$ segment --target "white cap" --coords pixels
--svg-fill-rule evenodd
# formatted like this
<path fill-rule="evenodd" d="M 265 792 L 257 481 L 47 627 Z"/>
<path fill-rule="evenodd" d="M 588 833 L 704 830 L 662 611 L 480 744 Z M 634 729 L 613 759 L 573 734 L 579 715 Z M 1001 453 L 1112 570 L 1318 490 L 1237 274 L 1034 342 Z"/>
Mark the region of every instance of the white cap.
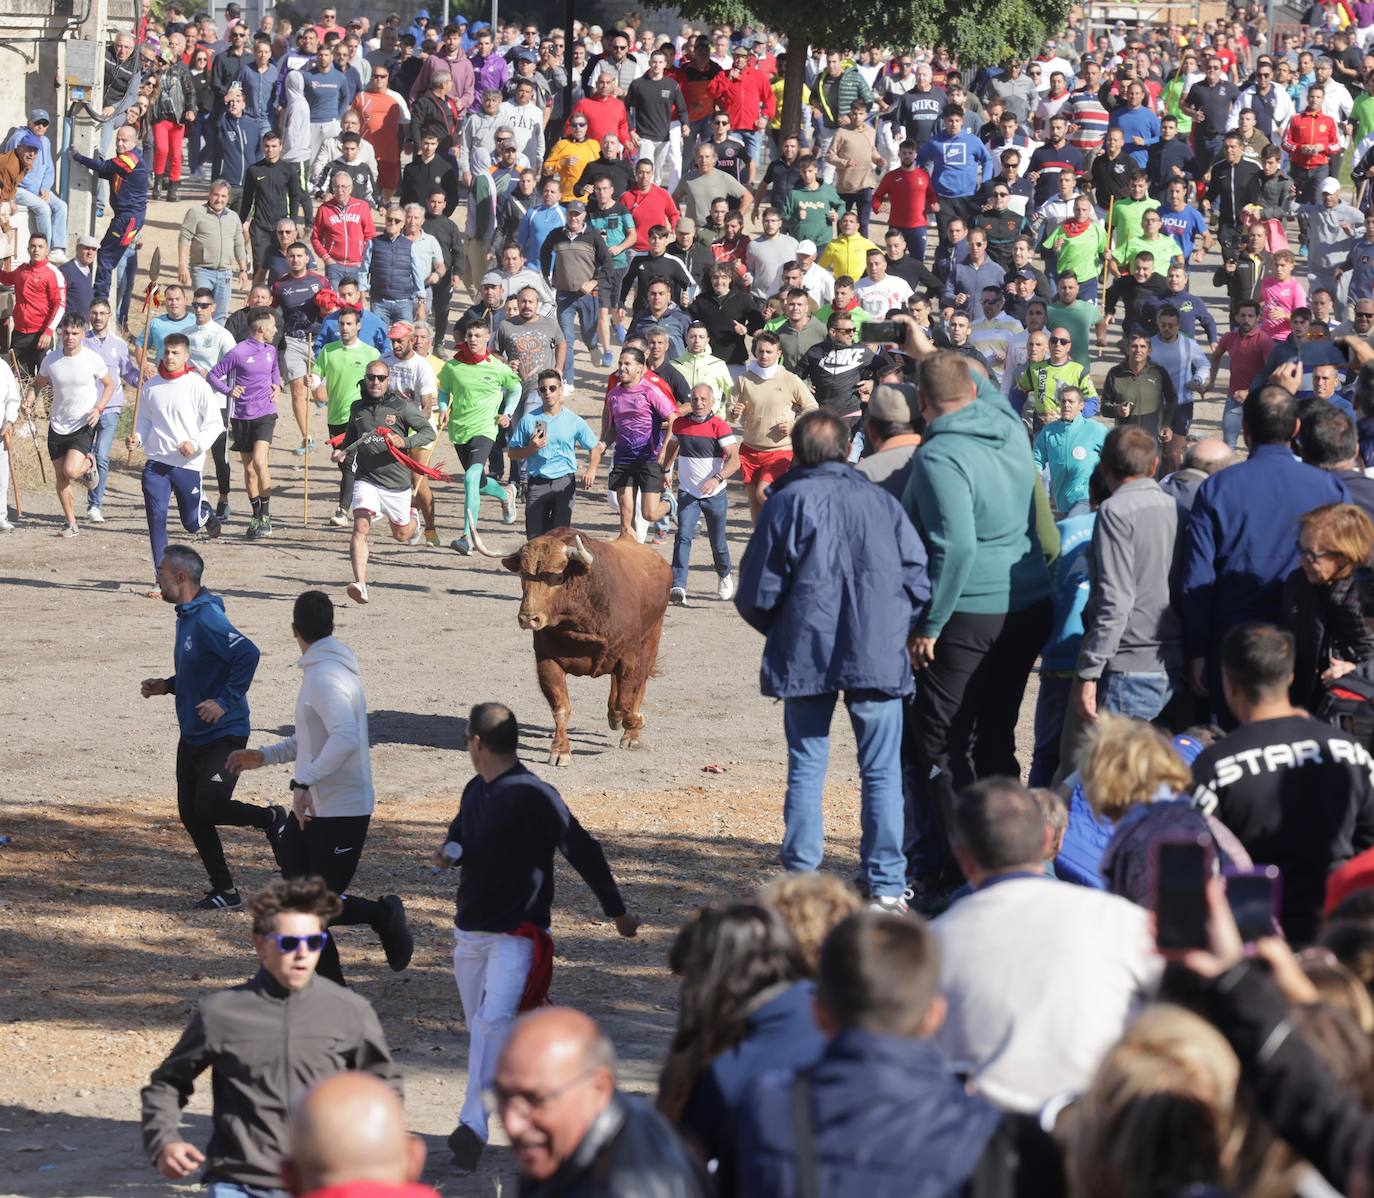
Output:
<path fill-rule="evenodd" d="M 802 254 L 814 257 L 817 253 L 817 246 L 813 240 L 807 239 L 801 241 L 797 246 L 796 252 L 800 255 Z"/>
<path fill-rule="evenodd" d="M 1328 194 L 1341 191 L 1341 183 L 1337 178 L 1329 177 L 1322 182 L 1321 189 L 1322 194 Z"/>

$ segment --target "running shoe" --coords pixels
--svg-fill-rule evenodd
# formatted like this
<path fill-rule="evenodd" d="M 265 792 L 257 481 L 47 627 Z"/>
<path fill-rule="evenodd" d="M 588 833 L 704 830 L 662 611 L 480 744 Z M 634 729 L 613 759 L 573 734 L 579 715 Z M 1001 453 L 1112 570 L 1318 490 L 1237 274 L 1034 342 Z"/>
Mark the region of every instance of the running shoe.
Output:
<path fill-rule="evenodd" d="M 264 830 L 279 868 L 285 868 L 285 863 L 283 851 L 283 841 L 289 817 L 289 811 L 281 805 L 272 805 L 268 808 L 271 818 L 271 823 Z"/>
<path fill-rule="evenodd" d="M 678 500 L 676 493 L 671 491 L 664 491 L 663 498 L 668 504 L 670 509 L 668 515 L 664 519 L 666 528 L 666 521 L 670 521 L 674 524 L 678 524 L 678 513 L 679 509 Z"/>
<path fill-rule="evenodd" d="M 413 955 L 414 946 L 413 937 L 408 927 L 404 905 L 400 897 L 394 894 L 381 897 L 379 904 L 387 910 L 387 921 L 378 931 L 389 967 L 396 972 L 403 971 L 409 964 Z"/>
<path fill-rule="evenodd" d="M 732 599 L 735 592 L 735 586 L 732 575 L 728 574 L 720 579 L 717 590 L 718 598 L 723 601 L 728 601 Z"/>
<path fill-rule="evenodd" d="M 439 548 L 440 544 L 437 530 L 432 528 L 424 530 L 424 543 L 426 548 Z"/>
<path fill-rule="evenodd" d="M 314 441 L 312 436 L 306 443 L 296 446 L 293 452 L 295 456 L 302 457 L 308 452 L 314 450 Z"/>
<path fill-rule="evenodd" d="M 686 591 L 683 587 L 674 586 L 670 589 L 669 602 L 670 605 L 684 607 L 689 606 Z"/>
<path fill-rule="evenodd" d="M 104 523 L 105 519 L 99 505 L 92 505 L 87 509 L 86 518 L 89 522 L 100 524 Z"/>
<path fill-rule="evenodd" d="M 470 556 L 472 551 L 470 542 L 466 536 L 453 539 L 450 543 L 450 547 L 461 556 Z"/>
<path fill-rule="evenodd" d="M 366 605 L 369 601 L 368 591 L 365 583 L 352 582 L 347 586 L 347 593 L 349 598 L 359 605 Z"/>
<path fill-rule="evenodd" d="M 259 518 L 258 537 L 269 537 L 273 535 L 273 530 L 270 515 L 264 514 Z"/>
<path fill-rule="evenodd" d="M 329 519 L 329 523 L 335 527 L 346 527 L 350 522 L 349 516 L 342 507 L 338 507 L 335 512 Z"/>
<path fill-rule="evenodd" d="M 260 534 L 260 528 L 261 518 L 254 514 L 250 519 L 245 534 L 246 539 L 251 540 L 256 540 Z"/>
<path fill-rule="evenodd" d="M 869 910 L 896 915 L 907 915 L 909 911 L 908 903 L 902 895 L 891 895 L 872 898 L 868 904 Z"/>
<path fill-rule="evenodd" d="M 626 331 L 624 326 L 618 323 L 613 323 L 612 328 L 614 338 L 617 343 L 623 345 L 626 337 Z"/>
<path fill-rule="evenodd" d="M 243 909 L 243 901 L 239 892 L 235 889 L 230 891 L 213 890 L 209 892 L 198 902 L 194 905 L 195 909 L 207 911 L 231 911 Z"/>
<path fill-rule="evenodd" d="M 610 368 L 614 363 L 614 358 L 611 352 L 608 350 L 602 354 L 601 361 L 601 366 L 604 368 Z"/>
<path fill-rule="evenodd" d="M 0 534 L 9 533 L 14 531 L 15 525 L 6 518 L 3 513 L 0 513 Z"/>
<path fill-rule="evenodd" d="M 232 516 L 232 510 L 228 500 L 222 500 L 218 502 L 215 513 L 217 518 L 222 521 L 226 521 Z"/>
<path fill-rule="evenodd" d="M 204 530 L 212 540 L 219 538 L 222 532 L 223 526 L 223 522 L 218 516 L 213 513 L 209 513 L 203 526 Z"/>
<path fill-rule="evenodd" d="M 501 501 L 502 507 L 502 524 L 507 525 L 513 525 L 516 520 L 516 489 L 514 485 L 508 483 L 505 488 L 505 495 Z"/>
<path fill-rule="evenodd" d="M 415 531 L 411 537 L 409 537 L 405 543 L 410 546 L 417 546 L 423 544 L 425 540 L 425 532 L 423 520 L 418 510 L 412 508 L 411 513 L 411 520 L 415 525 Z"/>
<path fill-rule="evenodd" d="M 76 523 L 72 522 L 63 526 L 57 535 L 62 538 L 71 538 L 79 535 L 79 529 Z"/>

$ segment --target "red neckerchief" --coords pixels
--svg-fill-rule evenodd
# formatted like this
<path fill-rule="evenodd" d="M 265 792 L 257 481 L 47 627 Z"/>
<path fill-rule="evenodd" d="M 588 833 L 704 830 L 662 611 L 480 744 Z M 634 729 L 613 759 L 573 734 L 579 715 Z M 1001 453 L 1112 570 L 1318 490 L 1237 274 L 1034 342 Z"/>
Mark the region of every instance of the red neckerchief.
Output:
<path fill-rule="evenodd" d="M 480 357 L 473 355 L 469 348 L 464 344 L 459 349 L 456 355 L 457 359 L 465 364 L 472 365 L 476 365 L 488 360 L 491 356 L 490 351 L 484 352 Z"/>
<path fill-rule="evenodd" d="M 164 363 L 159 363 L 158 372 L 161 378 L 168 380 L 172 380 L 192 373 L 196 373 L 190 365 L 174 373 L 168 371 Z"/>
<path fill-rule="evenodd" d="M 419 462 L 382 435 L 382 430 L 378 429 L 373 432 L 381 439 L 394 459 L 415 473 L 432 480 L 448 482 L 454 481 L 453 476 L 436 468 Z M 328 439 L 327 444 L 336 447 L 342 444 L 347 432 Z"/>
<path fill-rule="evenodd" d="M 1062 227 L 1067 237 L 1075 237 L 1080 235 L 1086 231 L 1091 225 L 1091 221 L 1067 220 L 1062 223 Z"/>

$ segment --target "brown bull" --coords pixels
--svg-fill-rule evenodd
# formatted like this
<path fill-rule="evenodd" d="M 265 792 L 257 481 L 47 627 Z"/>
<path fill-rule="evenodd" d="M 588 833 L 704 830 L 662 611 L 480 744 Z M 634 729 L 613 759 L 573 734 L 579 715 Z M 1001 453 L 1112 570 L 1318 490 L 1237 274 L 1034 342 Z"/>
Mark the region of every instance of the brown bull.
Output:
<path fill-rule="evenodd" d="M 644 720 L 639 711 L 647 681 L 654 669 L 671 583 L 671 568 L 658 554 L 626 537 L 610 542 L 595 540 L 564 527 L 530 540 L 520 551 L 502 559 L 505 567 L 522 578 L 522 598 L 518 617 L 521 628 L 532 630 L 539 684 L 554 717 L 555 727 L 548 763 L 569 766 L 573 760 L 566 730 L 571 712 L 565 676 L 611 676 L 608 716 L 610 729 L 624 728 L 621 748 L 637 749 Z"/>

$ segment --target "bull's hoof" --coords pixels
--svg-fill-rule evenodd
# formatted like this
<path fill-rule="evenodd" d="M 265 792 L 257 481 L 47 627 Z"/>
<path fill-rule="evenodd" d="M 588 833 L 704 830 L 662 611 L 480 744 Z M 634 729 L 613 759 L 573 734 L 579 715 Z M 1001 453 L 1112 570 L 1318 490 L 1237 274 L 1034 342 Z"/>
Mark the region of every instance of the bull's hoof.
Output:
<path fill-rule="evenodd" d="M 551 748 L 547 760 L 547 764 L 562 767 L 571 766 L 573 758 L 570 748 L 560 750 L 557 748 Z"/>
<path fill-rule="evenodd" d="M 620 744 L 620 748 L 628 750 L 636 750 L 641 749 L 642 745 L 637 730 L 627 730 L 622 737 Z"/>
<path fill-rule="evenodd" d="M 611 730 L 619 730 L 622 725 L 622 719 L 620 714 L 615 711 L 608 710 L 608 725 Z"/>

